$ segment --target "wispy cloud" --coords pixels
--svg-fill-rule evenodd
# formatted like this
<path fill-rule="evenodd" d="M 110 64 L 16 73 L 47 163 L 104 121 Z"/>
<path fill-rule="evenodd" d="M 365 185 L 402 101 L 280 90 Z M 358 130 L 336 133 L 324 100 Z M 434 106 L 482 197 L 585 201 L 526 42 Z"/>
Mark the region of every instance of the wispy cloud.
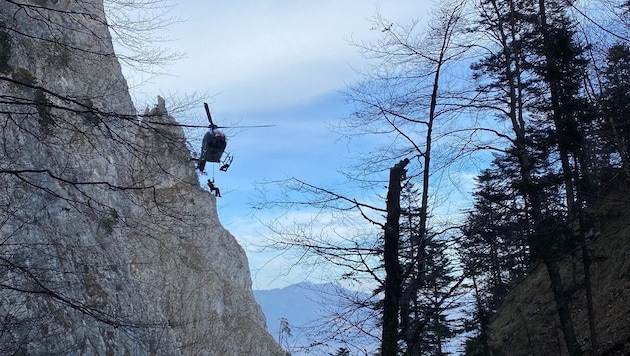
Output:
<path fill-rule="evenodd" d="M 169 44 L 175 50 L 187 53 L 187 57 L 177 62 L 170 70 L 172 77 L 164 77 L 155 81 L 153 87 L 166 91 L 191 91 L 219 93 L 217 99 L 225 110 L 247 111 L 292 106 L 320 95 L 344 88 L 345 84 L 357 78 L 353 67 L 361 67 L 360 59 L 355 48 L 349 45 L 348 39 L 365 40 L 379 35 L 380 31 L 371 31 L 369 19 L 374 17 L 379 8 L 387 16 L 406 23 L 412 16 L 419 17 L 424 15 L 424 7 L 413 1 L 366 1 L 362 0 L 288 1 L 250 1 L 241 0 L 228 2 L 191 1 L 177 6 L 172 10 L 186 20 L 174 25 L 169 34 L 177 40 Z"/>

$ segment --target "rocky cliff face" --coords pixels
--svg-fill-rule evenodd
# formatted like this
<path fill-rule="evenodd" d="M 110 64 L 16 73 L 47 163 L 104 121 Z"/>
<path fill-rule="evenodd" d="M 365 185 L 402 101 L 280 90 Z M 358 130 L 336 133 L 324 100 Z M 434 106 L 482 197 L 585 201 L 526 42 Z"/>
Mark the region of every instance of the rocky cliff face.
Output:
<path fill-rule="evenodd" d="M 253 297 L 245 253 L 218 221 L 214 197 L 200 188 L 181 132 L 161 101 L 147 116 L 137 117 L 112 46 L 100 0 L 20 0 L 0 2 L 0 279 L 0 354 L 127 355 L 278 355 L 282 353 L 266 329 L 264 316 Z"/>

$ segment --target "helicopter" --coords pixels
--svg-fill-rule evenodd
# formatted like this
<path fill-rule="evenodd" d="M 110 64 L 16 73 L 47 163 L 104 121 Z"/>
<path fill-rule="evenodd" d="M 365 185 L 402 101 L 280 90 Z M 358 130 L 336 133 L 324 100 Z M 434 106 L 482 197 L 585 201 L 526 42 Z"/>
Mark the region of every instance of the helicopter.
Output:
<path fill-rule="evenodd" d="M 225 126 L 218 126 L 213 122 L 208 103 L 204 103 L 205 109 L 209 123 L 209 131 L 204 136 L 202 141 L 201 152 L 199 158 L 191 158 L 197 161 L 197 169 L 204 173 L 206 162 L 217 163 L 221 163 L 220 171 L 227 171 L 233 160 L 233 156 L 225 151 L 227 144 L 227 139 L 224 133 L 217 129 L 222 128 L 235 128 L 270 127 L 275 125 L 236 126 L 229 127 Z"/>

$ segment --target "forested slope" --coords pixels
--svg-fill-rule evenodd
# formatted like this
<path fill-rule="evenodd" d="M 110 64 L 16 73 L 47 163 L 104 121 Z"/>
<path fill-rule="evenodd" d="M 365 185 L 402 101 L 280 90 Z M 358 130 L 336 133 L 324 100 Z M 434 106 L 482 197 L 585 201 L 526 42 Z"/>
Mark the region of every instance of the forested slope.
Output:
<path fill-rule="evenodd" d="M 596 204 L 589 212 L 596 224 L 592 231 L 599 231 L 590 236 L 593 240 L 589 245 L 593 262 L 591 269 L 594 309 L 596 317 L 596 327 L 599 343 L 598 355 L 630 355 L 630 208 L 630 181 L 621 174 L 616 174 L 609 183 L 604 184 L 601 195 Z M 507 295 L 490 326 L 490 344 L 494 355 L 555 355 L 566 354 L 550 284 L 544 265 L 539 265 L 532 273 Z M 577 337 L 584 351 L 588 351 L 589 330 L 581 254 L 576 251 L 564 258 L 561 263 L 561 272 L 568 296 Z"/>

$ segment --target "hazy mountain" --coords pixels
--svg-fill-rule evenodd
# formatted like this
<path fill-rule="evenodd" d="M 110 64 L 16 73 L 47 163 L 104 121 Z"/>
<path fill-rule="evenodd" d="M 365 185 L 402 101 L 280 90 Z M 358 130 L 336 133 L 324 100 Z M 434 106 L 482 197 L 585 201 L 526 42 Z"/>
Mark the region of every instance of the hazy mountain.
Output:
<path fill-rule="evenodd" d="M 367 299 L 367 295 L 350 291 L 334 284 L 315 284 L 304 282 L 277 289 L 265 290 L 254 290 L 254 297 L 262 308 L 266 318 L 269 331 L 281 345 L 293 355 L 325 355 L 334 354 L 338 348 L 343 347 L 354 349 L 352 355 L 359 355 L 363 353 L 342 342 L 340 337 L 333 341 L 326 338 L 325 332 L 333 330 L 339 326 L 337 318 L 331 317 L 331 311 L 347 310 L 348 304 L 347 296 L 358 296 L 362 299 Z M 350 332 L 344 333 L 348 339 L 357 341 L 364 347 L 373 343 L 372 339 L 362 339 Z M 348 317 L 369 320 L 364 324 L 371 324 L 373 319 L 369 317 L 367 310 L 354 313 L 347 314 Z M 282 327 L 283 318 L 291 331 L 290 337 Z"/>
<path fill-rule="evenodd" d="M 267 324 L 270 332 L 278 339 L 278 333 L 281 318 L 286 318 L 291 326 L 303 326 L 320 318 L 322 313 L 321 298 L 317 292 L 330 287 L 330 285 L 320 284 L 313 284 L 305 282 L 278 289 L 264 290 L 254 290 L 254 296 L 262 308 L 267 320 Z"/>

